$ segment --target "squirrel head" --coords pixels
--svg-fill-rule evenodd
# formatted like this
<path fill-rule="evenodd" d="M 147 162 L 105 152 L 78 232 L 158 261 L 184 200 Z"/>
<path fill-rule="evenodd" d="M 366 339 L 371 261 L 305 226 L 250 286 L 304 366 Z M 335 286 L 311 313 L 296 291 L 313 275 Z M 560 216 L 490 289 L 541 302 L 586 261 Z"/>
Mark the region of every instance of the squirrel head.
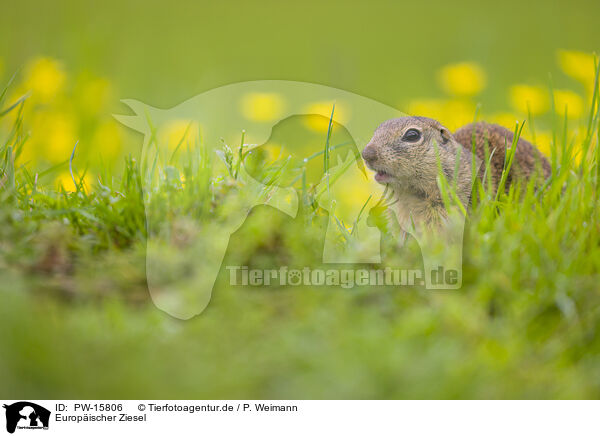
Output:
<path fill-rule="evenodd" d="M 385 121 L 377 128 L 372 138 L 363 151 L 362 156 L 369 168 L 376 172 L 375 180 L 382 184 L 387 184 L 396 189 L 408 189 L 413 188 L 418 192 L 427 192 L 435 186 L 438 172 L 436 145 L 444 171 L 453 167 L 450 162 L 455 151 L 456 144 L 449 130 L 436 120 L 424 117 L 408 116 Z"/>

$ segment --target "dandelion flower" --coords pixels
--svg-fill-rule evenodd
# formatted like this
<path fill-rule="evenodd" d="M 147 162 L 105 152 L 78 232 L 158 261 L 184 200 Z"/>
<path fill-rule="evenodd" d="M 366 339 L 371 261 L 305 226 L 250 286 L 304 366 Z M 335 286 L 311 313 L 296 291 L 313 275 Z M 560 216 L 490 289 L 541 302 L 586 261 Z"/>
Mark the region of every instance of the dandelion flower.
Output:
<path fill-rule="evenodd" d="M 92 137 L 91 142 L 92 149 L 99 152 L 104 157 L 111 159 L 117 156 L 120 150 L 121 150 L 122 142 L 120 131 L 115 121 L 111 120 L 108 120 L 101 123 L 96 129 Z"/>
<path fill-rule="evenodd" d="M 350 165 L 346 171 L 342 173 L 336 183 L 331 186 L 331 193 L 332 197 L 335 201 L 335 214 L 346 223 L 350 224 L 360 211 L 362 207 L 371 194 L 380 192 L 380 187 L 371 176 L 366 180 L 360 170 L 356 165 Z M 337 166 L 355 158 L 349 153 L 344 159 L 338 158 Z M 372 198 L 369 208 L 375 203 Z M 333 212 L 330 208 L 328 212 Z"/>
<path fill-rule="evenodd" d="M 439 82 L 443 90 L 450 95 L 460 97 L 470 97 L 478 94 L 485 88 L 486 82 L 486 75 L 481 66 L 473 62 L 463 62 L 448 65 L 442 68 L 438 75 Z"/>
<path fill-rule="evenodd" d="M 512 130 L 514 128 L 517 121 L 521 122 L 518 117 L 511 113 L 505 112 L 501 112 L 491 115 L 489 118 L 490 122 L 497 124 Z"/>
<path fill-rule="evenodd" d="M 534 116 L 543 114 L 548 110 L 549 104 L 548 94 L 540 87 L 522 84 L 518 84 L 510 87 L 510 101 L 513 108 L 522 114 L 526 114 L 530 113 Z"/>
<path fill-rule="evenodd" d="M 37 156 L 43 157 L 50 162 L 57 163 L 68 159 L 78 138 L 76 125 L 72 115 L 66 112 L 44 111 L 40 111 L 35 113 L 32 119 L 31 136 L 31 140 L 28 144 L 32 147 L 32 151 Z"/>
<path fill-rule="evenodd" d="M 473 122 L 476 110 L 476 106 L 472 101 L 454 99 L 446 101 L 444 105 L 444 113 L 442 119 L 447 127 L 452 130 L 455 130 L 471 122 Z"/>
<path fill-rule="evenodd" d="M 66 79 L 66 73 L 64 72 L 62 64 L 58 61 L 53 59 L 43 57 L 35 59 L 29 63 L 26 69 L 25 82 L 25 86 L 33 92 L 34 97 L 43 103 L 47 103 L 56 97 L 59 92 L 63 89 Z"/>
<path fill-rule="evenodd" d="M 304 120 L 309 128 L 315 131 L 324 132 L 328 131 L 329 122 L 333 107 L 334 102 L 314 102 L 306 107 L 305 112 L 308 116 L 304 117 Z M 350 112 L 349 108 L 342 104 L 336 102 L 333 117 L 333 121 L 342 125 L 350 119 Z"/>
<path fill-rule="evenodd" d="M 86 113 L 93 114 L 99 113 L 108 103 L 110 99 L 112 91 L 110 83 L 108 80 L 101 78 L 94 78 L 90 79 L 85 79 L 79 87 L 77 94 L 81 107 Z"/>
<path fill-rule="evenodd" d="M 450 129 L 455 130 L 463 125 L 473 121 L 476 108 L 472 102 L 458 99 L 454 100 L 430 99 L 418 99 L 410 102 L 408 106 L 408 112 L 413 115 L 418 116 L 424 116 L 436 119 Z"/>
<path fill-rule="evenodd" d="M 57 188 L 62 188 L 68 192 L 76 192 L 76 187 L 74 183 L 70 171 L 63 171 L 56 176 L 55 181 Z M 89 192 L 93 180 L 92 176 L 88 173 L 86 173 L 82 180 L 84 192 Z M 81 176 L 74 173 L 75 180 L 79 185 Z"/>
<path fill-rule="evenodd" d="M 585 85 L 588 92 L 592 92 L 595 75 L 595 65 L 593 55 L 588 53 L 576 51 L 558 50 L 558 60 L 560 67 L 564 73 Z"/>
<path fill-rule="evenodd" d="M 412 101 L 408 105 L 408 112 L 413 115 L 418 116 L 424 116 L 436 119 L 442 121 L 444 114 L 444 101 L 440 99 L 417 99 Z"/>
<path fill-rule="evenodd" d="M 242 98 L 241 105 L 241 109 L 244 116 L 249 120 L 261 122 L 273 121 L 279 118 L 283 112 L 284 104 L 283 98 L 279 94 L 273 93 L 249 93 Z"/>
<path fill-rule="evenodd" d="M 545 131 L 536 132 L 536 148 L 540 151 L 545 155 L 549 157 L 551 156 L 551 150 L 552 136 L 550 132 Z"/>
<path fill-rule="evenodd" d="M 181 143 L 183 147 L 187 145 L 195 145 L 199 139 L 199 126 L 197 122 L 191 120 L 177 119 L 168 122 L 158 131 L 158 142 L 161 147 L 166 145 L 169 150 L 173 150 Z"/>
<path fill-rule="evenodd" d="M 555 90 L 554 95 L 555 109 L 557 114 L 564 116 L 565 111 L 566 109 L 568 118 L 575 119 L 581 117 L 583 110 L 583 99 L 576 93 L 570 90 Z"/>

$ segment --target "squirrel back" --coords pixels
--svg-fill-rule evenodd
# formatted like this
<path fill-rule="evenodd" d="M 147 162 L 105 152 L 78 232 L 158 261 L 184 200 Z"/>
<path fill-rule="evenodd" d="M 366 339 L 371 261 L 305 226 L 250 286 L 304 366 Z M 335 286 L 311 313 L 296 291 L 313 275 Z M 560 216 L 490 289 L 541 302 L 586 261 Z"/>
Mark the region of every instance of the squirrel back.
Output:
<path fill-rule="evenodd" d="M 490 162 L 491 177 L 494 189 L 496 189 L 500 180 L 504 164 L 506 150 L 510 148 L 514 137 L 513 132 L 501 126 L 484 122 L 479 122 L 466 125 L 456 131 L 453 135 L 454 139 L 458 142 L 467 150 L 472 152 L 474 144 L 476 156 L 484 163 L 486 159 L 486 143 L 488 148 L 487 155 Z M 514 178 L 528 179 L 538 172 L 546 179 L 551 175 L 551 167 L 546 157 L 532 144 L 523 138 L 519 138 L 512 165 L 508 174 L 505 187 L 507 192 Z M 483 177 L 484 170 L 480 170 L 479 177 Z"/>

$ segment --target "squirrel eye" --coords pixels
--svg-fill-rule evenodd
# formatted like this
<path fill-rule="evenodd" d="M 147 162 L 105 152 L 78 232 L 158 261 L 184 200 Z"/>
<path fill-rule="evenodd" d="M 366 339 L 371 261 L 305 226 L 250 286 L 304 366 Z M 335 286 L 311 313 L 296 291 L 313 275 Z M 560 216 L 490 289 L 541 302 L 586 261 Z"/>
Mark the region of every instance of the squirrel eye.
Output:
<path fill-rule="evenodd" d="M 421 134 L 419 130 L 412 128 L 406 131 L 402 138 L 403 141 L 411 142 L 415 142 L 419 140 L 421 136 Z"/>

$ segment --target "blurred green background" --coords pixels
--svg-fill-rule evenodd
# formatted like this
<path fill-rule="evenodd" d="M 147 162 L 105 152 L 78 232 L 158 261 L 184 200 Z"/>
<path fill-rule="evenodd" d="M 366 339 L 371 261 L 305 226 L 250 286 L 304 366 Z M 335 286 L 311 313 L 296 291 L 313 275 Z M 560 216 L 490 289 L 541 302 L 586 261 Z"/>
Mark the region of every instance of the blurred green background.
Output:
<path fill-rule="evenodd" d="M 538 136 L 541 151 L 548 152 L 550 110 L 546 94 L 550 73 L 562 99 L 569 102 L 569 117 L 576 130 L 585 124 L 593 71 L 590 53 L 598 49 L 600 5 L 598 1 L 412 2 L 280 2 L 116 1 L 5 2 L 0 9 L 0 77 L 3 83 L 20 70 L 7 105 L 31 88 L 24 121 L 31 133 L 21 160 L 47 166 L 63 162 L 58 178 L 65 188 L 71 179 L 65 164 L 76 140 L 80 140 L 75 165 L 80 174 L 91 161 L 87 184 L 95 196 L 40 193 L 30 205 L 28 187 L 22 189 L 26 201 L 0 205 L 0 396 L 40 398 L 186 397 L 305 398 L 595 398 L 600 391 L 598 262 L 599 252 L 592 203 L 573 190 L 563 204 L 549 202 L 541 213 L 509 206 L 497 220 L 476 222 L 467 232 L 463 289 L 459 292 L 429 292 L 422 289 L 316 289 L 230 288 L 223 270 L 206 313 L 188 322 L 171 319 L 150 303 L 144 272 L 143 209 L 135 181 L 99 190 L 91 151 L 100 150 L 107 162 L 122 162 L 124 153 L 140 154 L 142 138 L 113 121 L 111 114 L 128 112 L 118 101 L 130 97 L 165 109 L 204 91 L 233 82 L 260 79 L 286 79 L 317 83 L 352 91 L 406 111 L 435 116 L 453 128 L 473 118 L 476 105 L 481 103 L 483 118 L 507 124 L 526 118 L 525 100 L 540 117 Z M 320 255 L 319 234 L 303 234 L 301 224 L 260 207 L 232 239 L 225 263 L 277 267 L 283 263 L 307 265 Z M 419 263 L 420 251 L 414 242 L 403 256 Z M 12 121 L 5 117 L 0 132 L 10 131 Z M 456 70 L 445 68 L 467 61 Z M 591 195 L 590 184 L 580 194 Z"/>
<path fill-rule="evenodd" d="M 73 73 L 89 71 L 113 81 L 121 98 L 135 98 L 157 107 L 169 107 L 201 92 L 232 82 L 261 79 L 286 79 L 312 82 L 345 89 L 394 106 L 401 105 L 413 98 L 433 97 L 439 94 L 435 73 L 445 64 L 466 60 L 481 63 L 489 74 L 489 85 L 479 99 L 488 109 L 500 109 L 507 105 L 506 90 L 510 84 L 527 81 L 546 85 L 549 71 L 554 74 L 558 87 L 569 79 L 557 74 L 556 49 L 564 49 L 590 52 L 597 48 L 600 32 L 597 22 L 600 4 L 590 0 L 525 2 L 510 0 L 488 4 L 477 1 L 448 2 L 435 0 L 426 2 L 359 1 L 243 2 L 176 1 L 167 3 L 152 0 L 147 2 L 110 0 L 103 2 L 58 0 L 53 2 L 33 1 L 5 3 L 0 14 L 0 53 L 4 63 L 5 76 L 35 56 L 48 56 L 62 60 Z"/>

